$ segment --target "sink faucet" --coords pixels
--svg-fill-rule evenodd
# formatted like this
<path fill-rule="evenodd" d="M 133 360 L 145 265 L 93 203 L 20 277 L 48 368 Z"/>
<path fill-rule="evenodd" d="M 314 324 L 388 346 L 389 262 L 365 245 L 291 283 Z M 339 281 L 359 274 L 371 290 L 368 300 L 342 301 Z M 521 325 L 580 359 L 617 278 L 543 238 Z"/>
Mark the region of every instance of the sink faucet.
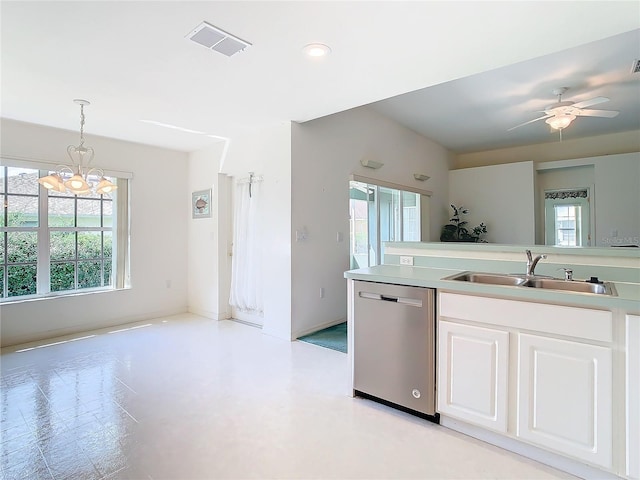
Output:
<path fill-rule="evenodd" d="M 527 263 L 526 267 L 527 271 L 527 276 L 531 276 L 535 275 L 534 271 L 537 264 L 541 259 L 546 259 L 548 255 L 544 254 L 538 255 L 534 258 L 532 258 L 532 253 L 528 248 L 525 252 L 527 256 Z"/>
<path fill-rule="evenodd" d="M 573 270 L 570 268 L 566 268 L 564 267 L 557 270 L 563 270 L 565 275 L 565 281 L 573 281 Z"/>

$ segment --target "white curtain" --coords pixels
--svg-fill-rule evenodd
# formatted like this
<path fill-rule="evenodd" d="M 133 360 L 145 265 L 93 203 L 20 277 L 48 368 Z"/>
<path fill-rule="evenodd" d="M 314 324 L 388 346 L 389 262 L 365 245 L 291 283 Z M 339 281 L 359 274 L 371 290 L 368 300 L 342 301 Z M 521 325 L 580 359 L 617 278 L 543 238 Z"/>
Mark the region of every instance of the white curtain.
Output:
<path fill-rule="evenodd" d="M 261 234 L 260 227 L 261 223 L 259 213 L 261 201 L 261 177 L 252 177 L 240 180 L 236 184 L 234 199 L 234 215 L 232 268 L 230 300 L 230 305 L 242 312 L 261 315 L 263 311 L 262 256 Z"/>

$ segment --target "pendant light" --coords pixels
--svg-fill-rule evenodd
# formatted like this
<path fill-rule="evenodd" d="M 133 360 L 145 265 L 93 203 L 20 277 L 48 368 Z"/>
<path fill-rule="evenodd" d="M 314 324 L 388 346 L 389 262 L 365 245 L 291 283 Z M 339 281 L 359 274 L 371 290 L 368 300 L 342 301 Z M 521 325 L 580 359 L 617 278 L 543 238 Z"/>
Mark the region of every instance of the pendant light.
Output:
<path fill-rule="evenodd" d="M 67 148 L 67 153 L 71 161 L 71 165 L 59 165 L 56 172 L 47 176 L 41 178 L 37 181 L 47 189 L 62 193 L 70 192 L 76 195 L 84 195 L 91 194 L 95 188 L 95 194 L 107 194 L 117 189 L 117 186 L 104 177 L 104 172 L 100 169 L 89 167 L 94 157 L 94 149 L 84 145 L 84 126 L 85 122 L 84 107 L 91 104 L 87 100 L 75 99 L 74 102 L 80 106 L 80 142 L 78 146 L 70 145 Z M 95 185 L 90 179 L 91 175 L 100 177 L 100 181 Z"/>

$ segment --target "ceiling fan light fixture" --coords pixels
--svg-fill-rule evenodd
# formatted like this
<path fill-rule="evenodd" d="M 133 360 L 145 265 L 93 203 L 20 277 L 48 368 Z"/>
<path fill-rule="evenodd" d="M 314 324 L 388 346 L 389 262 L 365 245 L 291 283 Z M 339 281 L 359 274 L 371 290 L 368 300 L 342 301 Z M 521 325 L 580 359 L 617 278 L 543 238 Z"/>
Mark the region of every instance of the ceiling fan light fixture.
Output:
<path fill-rule="evenodd" d="M 533 119 L 510 128 L 506 131 L 511 131 L 515 129 L 538 121 L 543 120 L 553 129 L 561 131 L 570 125 L 578 116 L 583 117 L 591 117 L 612 118 L 616 117 L 619 113 L 618 111 L 602 110 L 596 110 L 586 109 L 588 107 L 609 101 L 608 97 L 595 97 L 575 103 L 570 101 L 562 101 L 562 94 L 568 90 L 567 86 L 553 90 L 553 94 L 558 96 L 558 102 L 548 106 L 542 111 L 543 116 Z"/>
<path fill-rule="evenodd" d="M 550 126 L 550 127 L 557 130 L 561 130 L 569 126 L 572 121 L 576 119 L 576 116 L 571 114 L 565 114 L 563 115 L 559 115 L 553 116 L 544 121 Z"/>

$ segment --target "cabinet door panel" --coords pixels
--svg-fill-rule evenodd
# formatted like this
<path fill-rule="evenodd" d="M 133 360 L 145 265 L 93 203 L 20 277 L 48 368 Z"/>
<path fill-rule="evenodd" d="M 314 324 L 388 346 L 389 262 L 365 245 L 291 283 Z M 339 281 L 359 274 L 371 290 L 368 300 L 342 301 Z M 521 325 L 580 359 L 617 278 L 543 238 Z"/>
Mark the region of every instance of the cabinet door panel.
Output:
<path fill-rule="evenodd" d="M 611 350 L 607 348 L 531 335 L 519 334 L 518 396 L 518 436 L 531 442 L 607 468 L 611 467 L 612 434 L 611 430 L 612 416 L 612 367 Z"/>
<path fill-rule="evenodd" d="M 466 421 L 502 432 L 507 432 L 507 401 L 508 349 L 509 334 L 507 332 L 441 321 L 439 325 L 439 358 L 443 360 L 438 364 L 438 408 L 440 412 Z"/>

